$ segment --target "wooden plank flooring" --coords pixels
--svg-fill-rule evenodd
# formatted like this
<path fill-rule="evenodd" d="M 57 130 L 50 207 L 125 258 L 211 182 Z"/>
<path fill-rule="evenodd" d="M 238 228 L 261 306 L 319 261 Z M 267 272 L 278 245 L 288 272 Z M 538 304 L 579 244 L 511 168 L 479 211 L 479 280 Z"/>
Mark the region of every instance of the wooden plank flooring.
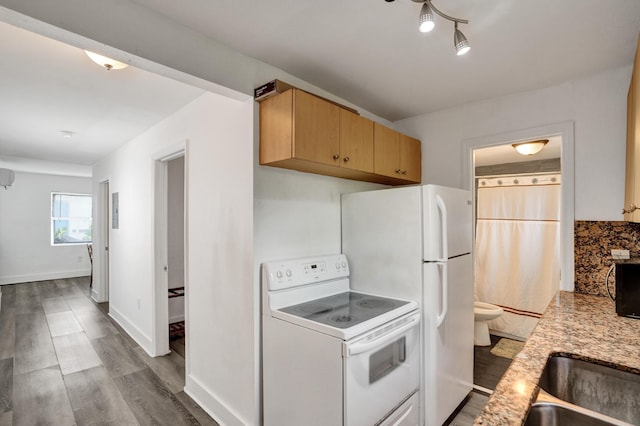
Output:
<path fill-rule="evenodd" d="M 497 336 L 491 335 L 491 346 L 474 346 L 474 384 L 481 386 L 487 389 L 494 390 L 501 377 L 505 373 L 512 361 L 511 359 L 495 356 L 490 351 L 497 343 L 501 338 Z"/>
<path fill-rule="evenodd" d="M 88 278 L 56 280 L 2 286 L 0 317 L 0 426 L 19 425 L 133 425 L 144 424 L 173 425 L 218 425 L 184 391 L 184 358 L 176 352 L 164 357 L 150 358 L 107 314 L 109 304 L 95 304 L 89 297 Z"/>

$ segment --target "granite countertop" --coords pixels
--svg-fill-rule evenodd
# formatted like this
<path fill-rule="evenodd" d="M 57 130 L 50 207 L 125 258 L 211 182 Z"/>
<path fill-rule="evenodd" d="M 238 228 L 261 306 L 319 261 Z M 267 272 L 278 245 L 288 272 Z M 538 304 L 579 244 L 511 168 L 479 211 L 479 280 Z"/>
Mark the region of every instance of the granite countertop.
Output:
<path fill-rule="evenodd" d="M 627 369 L 640 371 L 640 320 L 616 316 L 614 304 L 609 298 L 560 291 L 551 302 L 533 332 L 500 381 L 480 415 L 475 420 L 475 425 L 523 425 L 528 411 L 538 392 L 537 384 L 549 355 L 553 353 L 571 354 L 577 358 L 595 359 Z"/>

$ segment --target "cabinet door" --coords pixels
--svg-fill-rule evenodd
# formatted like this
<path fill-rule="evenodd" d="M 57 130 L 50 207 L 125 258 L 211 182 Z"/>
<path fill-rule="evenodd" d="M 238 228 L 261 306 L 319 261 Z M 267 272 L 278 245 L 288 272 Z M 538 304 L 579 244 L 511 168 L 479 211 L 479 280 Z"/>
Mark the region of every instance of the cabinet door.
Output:
<path fill-rule="evenodd" d="M 344 109 L 340 109 L 340 167 L 369 172 L 374 172 L 373 131 L 373 121 L 360 116 Z"/>
<path fill-rule="evenodd" d="M 640 117 L 640 56 L 636 50 L 633 72 L 627 100 L 627 131 L 626 162 L 625 185 L 625 203 L 624 208 L 629 209 L 634 205 L 640 207 Z M 624 214 L 624 219 L 628 221 L 640 222 L 640 209 Z M 640 46 L 640 35 L 638 41 Z"/>
<path fill-rule="evenodd" d="M 624 206 L 625 212 L 634 203 L 635 189 L 635 114 L 635 110 L 634 95 L 636 83 L 635 72 L 635 68 L 632 77 L 628 94 L 627 105 L 627 133 L 626 156 L 625 185 L 625 197 Z M 633 221 L 633 213 L 625 213 L 623 218 L 627 221 Z"/>
<path fill-rule="evenodd" d="M 418 183 L 421 183 L 421 141 L 400 133 L 400 142 L 399 146 L 400 152 L 400 166 L 402 178 Z"/>
<path fill-rule="evenodd" d="M 398 178 L 400 177 L 400 165 L 399 154 L 400 134 L 394 130 L 382 125 L 378 123 L 374 123 L 374 172 L 377 174 Z"/>
<path fill-rule="evenodd" d="M 278 161 L 285 160 L 292 158 L 292 131 L 293 127 L 292 118 L 293 91 L 289 90 L 277 96 L 274 96 L 262 102 L 260 106 L 260 145 L 259 150 L 260 160 L 260 164 L 267 164 Z"/>
<path fill-rule="evenodd" d="M 339 161 L 339 107 L 300 90 L 294 89 L 294 96 L 293 109 L 294 113 L 293 128 L 294 139 L 293 144 L 293 158 L 302 159 L 325 164 L 337 165 Z"/>

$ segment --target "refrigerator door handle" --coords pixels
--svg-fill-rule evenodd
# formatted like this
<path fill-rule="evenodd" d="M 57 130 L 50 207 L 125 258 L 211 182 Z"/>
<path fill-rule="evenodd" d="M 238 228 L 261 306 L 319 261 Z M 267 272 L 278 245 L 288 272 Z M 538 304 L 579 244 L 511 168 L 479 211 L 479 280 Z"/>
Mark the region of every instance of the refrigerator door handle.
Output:
<path fill-rule="evenodd" d="M 447 209 L 446 205 L 444 201 L 437 193 L 435 197 L 436 201 L 436 206 L 439 213 L 440 219 L 439 223 L 440 227 L 440 256 L 441 256 L 439 261 L 446 261 L 448 257 L 448 241 L 447 234 L 448 230 L 447 215 Z"/>
<path fill-rule="evenodd" d="M 441 302 L 442 306 L 441 311 L 436 318 L 436 327 L 439 328 L 445 320 L 447 314 L 448 306 L 448 276 L 447 272 L 448 266 L 446 262 L 438 262 L 438 266 L 441 270 L 440 278 Z"/>

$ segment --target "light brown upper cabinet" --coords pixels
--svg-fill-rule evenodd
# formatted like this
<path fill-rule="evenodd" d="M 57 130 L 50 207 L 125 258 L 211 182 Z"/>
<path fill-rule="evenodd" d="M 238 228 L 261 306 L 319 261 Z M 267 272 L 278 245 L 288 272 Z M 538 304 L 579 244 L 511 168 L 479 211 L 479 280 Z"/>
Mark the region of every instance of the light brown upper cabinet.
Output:
<path fill-rule="evenodd" d="M 413 183 L 420 183 L 421 179 L 421 142 L 378 123 L 374 123 L 374 172 L 391 178 L 400 179 Z"/>
<path fill-rule="evenodd" d="M 356 170 L 373 173 L 374 169 L 374 156 L 373 141 L 374 123 L 370 120 L 346 110 L 340 108 L 340 122 L 339 126 L 340 142 L 340 166 Z"/>
<path fill-rule="evenodd" d="M 623 210 L 625 220 L 635 222 L 640 222 L 640 103 L 640 57 L 637 50 L 636 53 L 632 76 L 628 94 L 627 105 L 627 134 L 626 157 L 625 190 L 625 203 Z M 637 43 L 640 45 L 640 35 Z"/>
<path fill-rule="evenodd" d="M 357 180 L 396 185 L 420 182 L 420 142 L 394 131 L 399 140 L 392 157 L 408 160 L 412 165 L 403 168 L 405 174 L 387 174 L 378 172 L 374 163 L 374 140 L 376 123 L 355 113 L 324 99 L 294 88 L 263 100 L 260 105 L 260 164 Z"/>

